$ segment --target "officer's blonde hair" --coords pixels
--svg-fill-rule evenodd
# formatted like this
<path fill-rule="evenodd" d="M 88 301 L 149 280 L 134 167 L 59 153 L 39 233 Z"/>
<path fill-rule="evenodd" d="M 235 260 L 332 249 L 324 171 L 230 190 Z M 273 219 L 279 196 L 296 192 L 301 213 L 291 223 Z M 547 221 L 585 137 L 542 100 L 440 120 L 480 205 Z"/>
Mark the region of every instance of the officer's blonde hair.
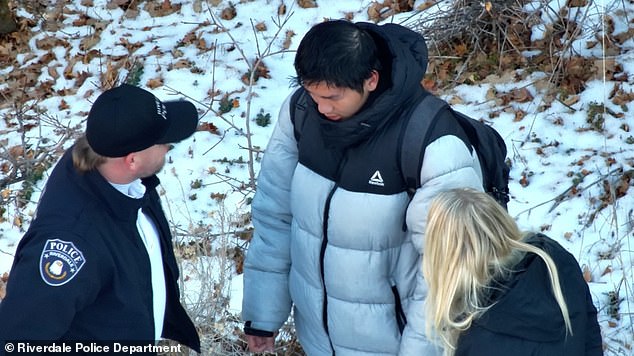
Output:
<path fill-rule="evenodd" d="M 423 273 L 429 287 L 426 303 L 426 332 L 429 337 L 442 343 L 445 349 L 445 355 L 453 355 L 460 333 L 468 329 L 472 323 L 492 306 L 487 301 L 492 281 L 502 281 L 513 272 L 512 268 L 521 260 L 526 253 L 534 253 L 544 261 L 548 270 L 554 297 L 560 308 L 568 332 L 572 332 L 567 306 L 560 286 L 558 272 L 553 260 L 545 251 L 522 241 L 525 235 L 520 232 L 515 221 L 492 197 L 485 193 L 469 189 L 456 189 L 441 193 L 434 199 L 430 206 L 425 235 L 426 240 L 423 261 Z"/>
<path fill-rule="evenodd" d="M 77 139 L 73 147 L 72 155 L 74 167 L 81 172 L 86 172 L 94 170 L 98 167 L 106 162 L 107 158 L 98 154 L 93 150 L 89 144 L 85 135 L 83 135 Z"/>

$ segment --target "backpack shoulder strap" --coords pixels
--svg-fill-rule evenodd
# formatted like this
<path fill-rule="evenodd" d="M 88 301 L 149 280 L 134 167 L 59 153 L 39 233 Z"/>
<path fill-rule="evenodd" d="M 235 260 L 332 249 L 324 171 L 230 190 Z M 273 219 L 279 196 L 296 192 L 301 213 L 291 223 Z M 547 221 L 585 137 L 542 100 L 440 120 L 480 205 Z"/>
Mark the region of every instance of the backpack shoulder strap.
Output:
<path fill-rule="evenodd" d="M 289 106 L 290 118 L 294 128 L 294 134 L 296 141 L 299 141 L 307 113 L 306 109 L 308 100 L 306 91 L 302 88 L 298 88 L 292 95 Z"/>
<path fill-rule="evenodd" d="M 428 145 L 431 134 L 438 119 L 438 113 L 449 105 L 445 101 L 433 95 L 428 93 L 422 99 L 407 118 L 407 122 L 403 127 L 403 131 L 401 135 L 401 145 L 399 158 L 400 160 L 401 172 L 404 178 L 410 197 L 415 193 L 416 189 L 420 187 L 420 173 L 424 156 L 425 149 Z"/>

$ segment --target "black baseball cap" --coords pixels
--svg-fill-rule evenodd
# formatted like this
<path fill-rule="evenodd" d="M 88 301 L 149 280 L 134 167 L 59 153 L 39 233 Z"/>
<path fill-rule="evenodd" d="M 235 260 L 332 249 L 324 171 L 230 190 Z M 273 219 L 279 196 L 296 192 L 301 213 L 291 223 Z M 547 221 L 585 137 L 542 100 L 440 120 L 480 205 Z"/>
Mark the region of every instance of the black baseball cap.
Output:
<path fill-rule="evenodd" d="M 175 143 L 192 135 L 196 130 L 198 123 L 198 114 L 196 108 L 191 102 L 183 100 L 162 102 L 151 93 L 141 88 L 132 85 L 124 84 L 102 93 L 95 101 L 88 116 L 86 127 L 86 136 L 89 144 L 94 151 L 100 155 L 108 157 L 123 157 L 130 153 L 140 151 L 157 144 Z"/>

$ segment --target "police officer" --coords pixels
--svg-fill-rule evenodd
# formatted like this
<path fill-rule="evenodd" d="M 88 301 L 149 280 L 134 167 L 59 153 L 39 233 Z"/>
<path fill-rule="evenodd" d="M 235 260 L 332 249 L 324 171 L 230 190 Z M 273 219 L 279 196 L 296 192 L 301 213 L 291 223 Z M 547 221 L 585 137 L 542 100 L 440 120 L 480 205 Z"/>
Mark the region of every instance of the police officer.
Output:
<path fill-rule="evenodd" d="M 194 133 L 199 118 L 193 103 L 185 101 L 163 102 L 144 89 L 124 84 L 104 92 L 95 101 L 88 116 L 85 133 L 63 156 L 50 175 L 38 206 L 36 216 L 18 246 L 8 282 L 6 298 L 0 303 L 0 341 L 92 341 L 155 345 L 160 338 L 169 338 L 200 352 L 200 341 L 194 326 L 180 302 L 177 282 L 179 273 L 173 250 L 170 230 L 156 190 L 159 180 L 155 174 L 162 169 L 170 143 L 181 141 Z"/>

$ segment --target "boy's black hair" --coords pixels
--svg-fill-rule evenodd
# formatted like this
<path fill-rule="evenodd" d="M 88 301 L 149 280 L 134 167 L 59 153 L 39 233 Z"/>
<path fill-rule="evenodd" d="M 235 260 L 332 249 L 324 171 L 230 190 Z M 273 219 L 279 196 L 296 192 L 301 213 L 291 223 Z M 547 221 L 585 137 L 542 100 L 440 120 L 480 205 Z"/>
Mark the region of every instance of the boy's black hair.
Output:
<path fill-rule="evenodd" d="M 295 84 L 302 85 L 322 82 L 334 87 L 349 88 L 362 93 L 364 81 L 370 77 L 373 70 L 380 71 L 381 67 L 377 45 L 373 38 L 370 34 L 353 23 L 345 20 L 333 20 L 318 24 L 312 27 L 300 42 L 294 62 L 297 75 L 294 79 Z"/>

